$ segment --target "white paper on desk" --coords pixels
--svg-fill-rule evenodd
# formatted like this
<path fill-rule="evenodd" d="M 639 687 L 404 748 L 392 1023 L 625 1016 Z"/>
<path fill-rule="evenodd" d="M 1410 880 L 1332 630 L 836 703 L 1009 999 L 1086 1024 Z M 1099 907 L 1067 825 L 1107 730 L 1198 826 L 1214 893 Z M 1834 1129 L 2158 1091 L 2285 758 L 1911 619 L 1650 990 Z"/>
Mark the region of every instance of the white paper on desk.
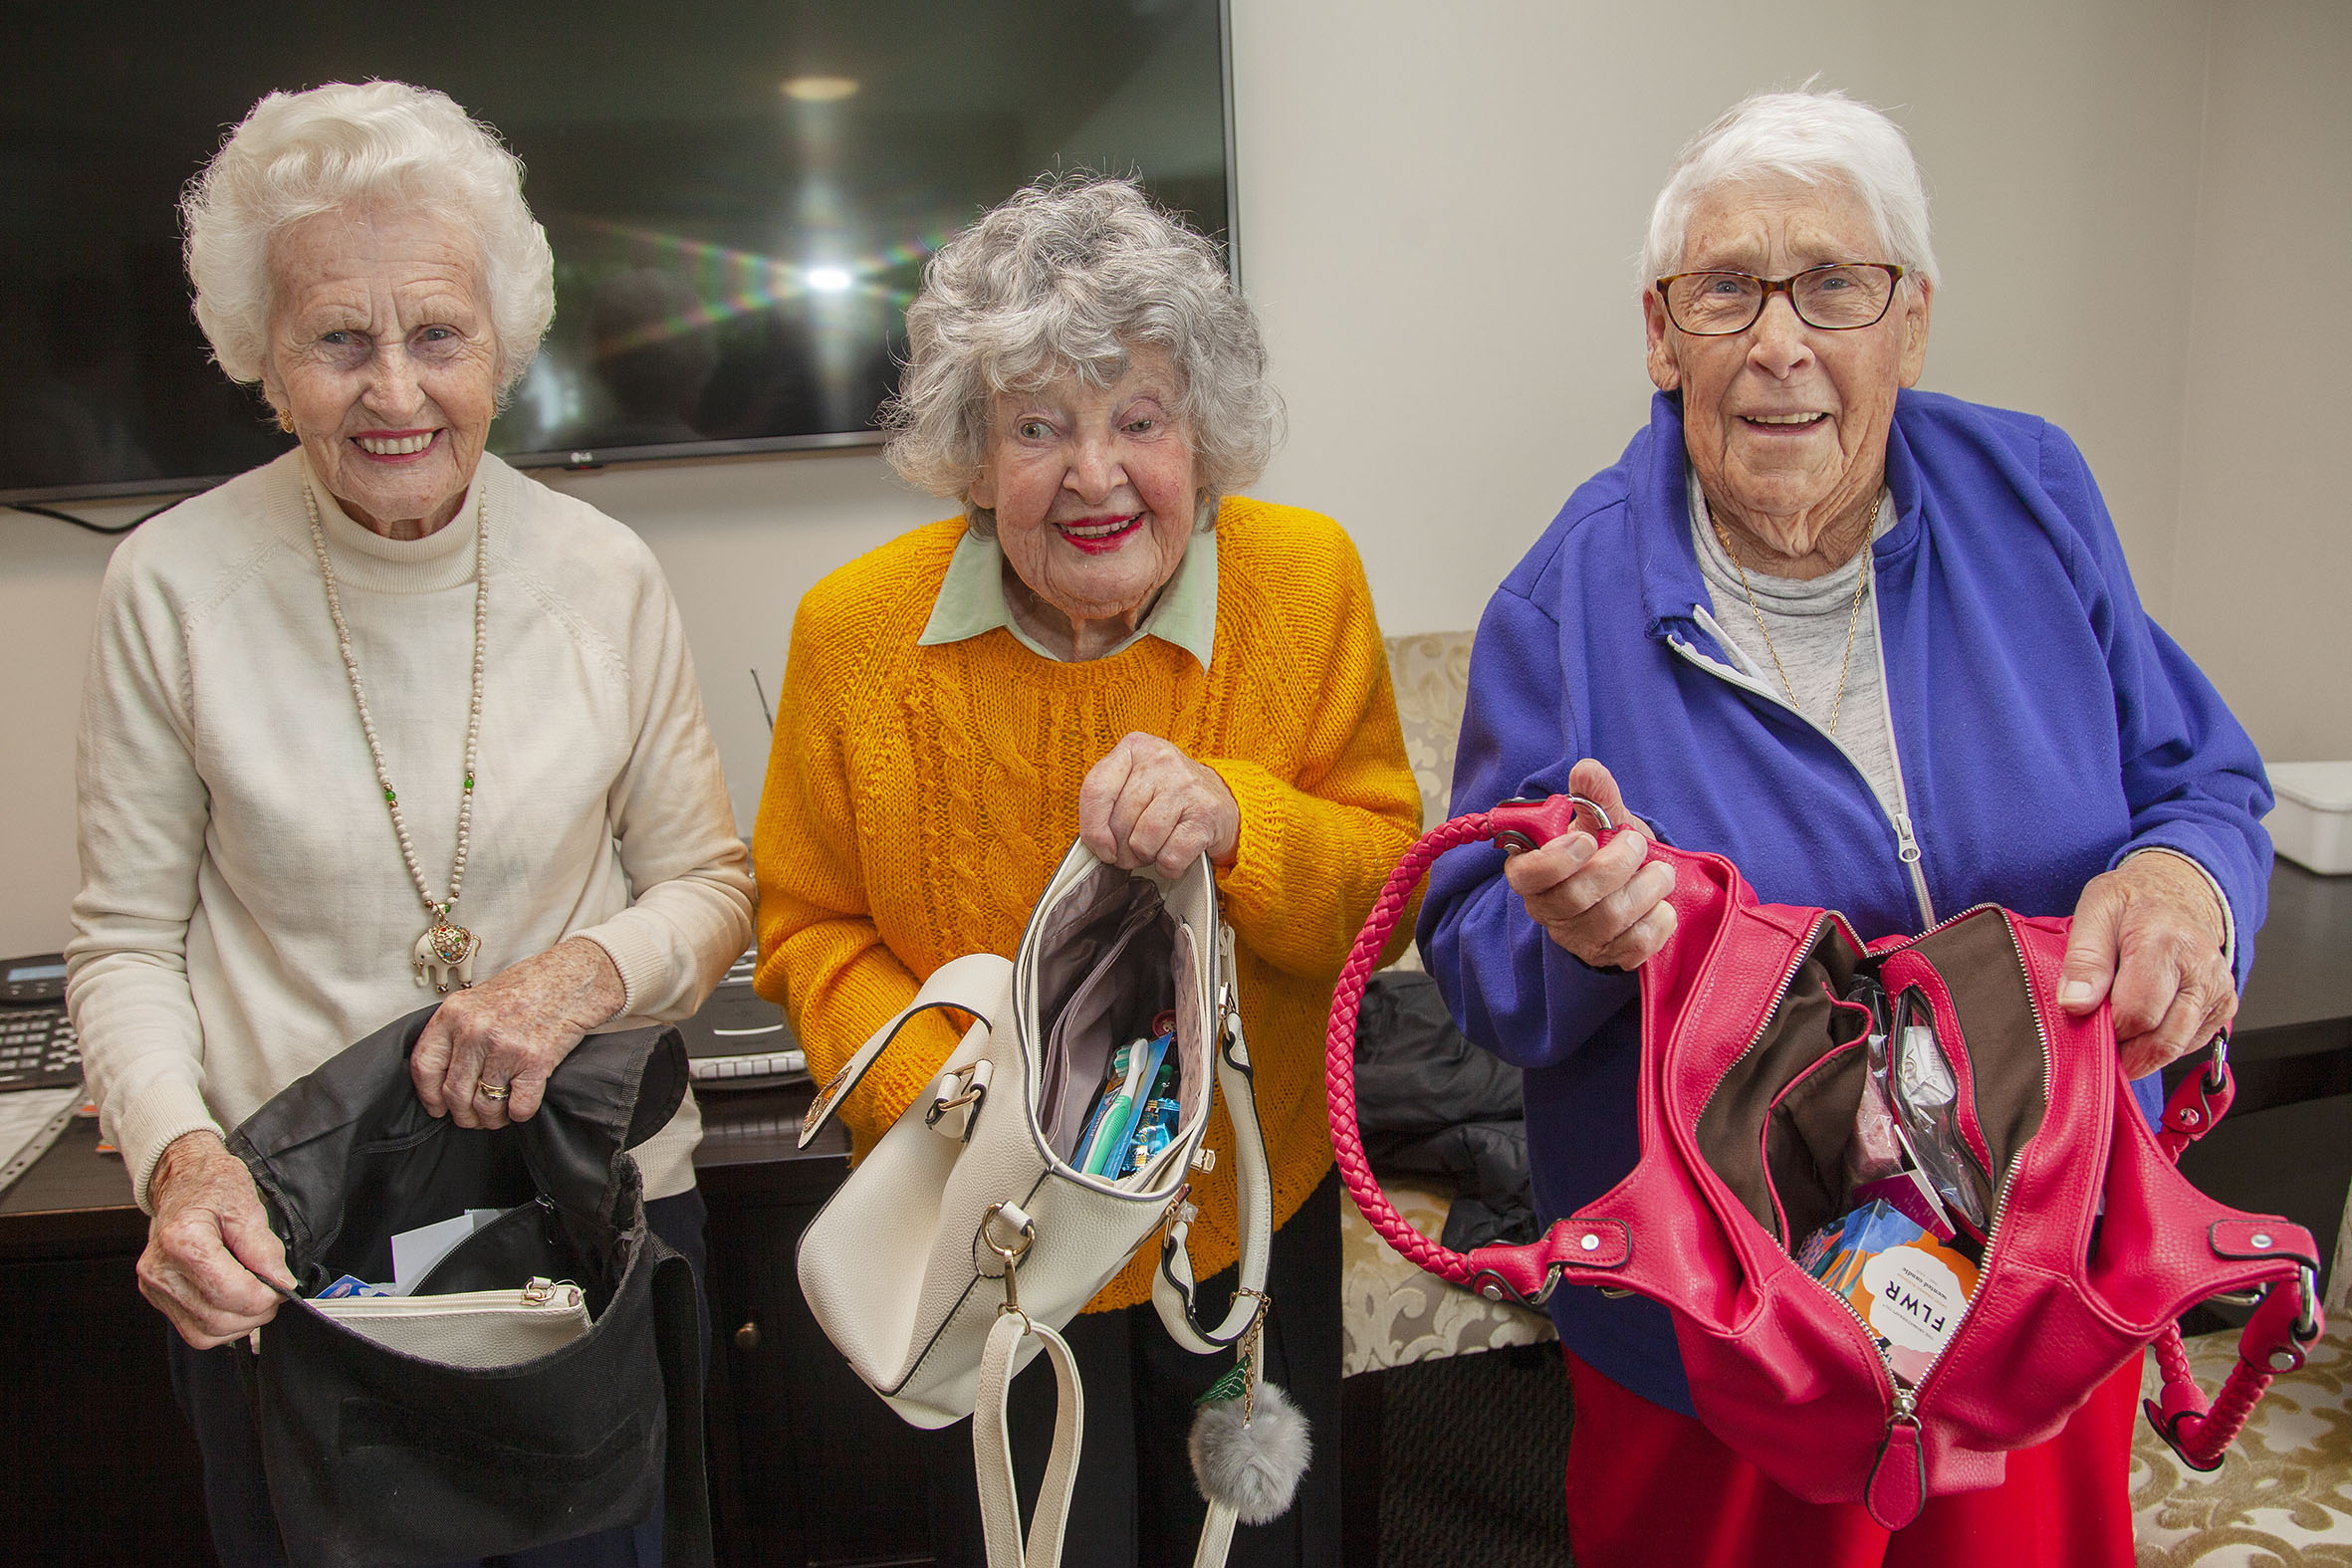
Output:
<path fill-rule="evenodd" d="M 479 1228 L 500 1215 L 499 1209 L 473 1209 L 449 1220 L 398 1233 L 390 1238 L 395 1280 L 389 1289 L 393 1295 L 407 1295 L 447 1253 Z"/>
<path fill-rule="evenodd" d="M 85 1091 L 78 1085 L 68 1087 L 0 1092 L 0 1190 L 4 1190 L 52 1145 Z"/>

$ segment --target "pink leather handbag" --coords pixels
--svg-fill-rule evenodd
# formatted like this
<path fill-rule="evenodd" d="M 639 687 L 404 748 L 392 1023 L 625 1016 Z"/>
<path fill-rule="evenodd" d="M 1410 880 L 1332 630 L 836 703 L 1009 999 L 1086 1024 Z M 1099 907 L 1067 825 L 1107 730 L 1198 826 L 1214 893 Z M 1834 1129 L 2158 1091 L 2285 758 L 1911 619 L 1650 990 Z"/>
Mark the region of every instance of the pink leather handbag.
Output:
<path fill-rule="evenodd" d="M 1366 1164 L 1355 1118 L 1352 1045 L 1365 979 L 1426 866 L 1447 848 L 1489 839 L 1528 848 L 1567 831 L 1581 805 L 1614 834 L 1590 803 L 1556 795 L 1460 817 L 1426 834 L 1391 875 L 1337 983 L 1328 1033 L 1327 1094 L 1337 1160 L 1356 1205 L 1391 1245 L 1422 1267 L 1493 1298 L 1540 1304 L 1559 1280 L 1642 1294 L 1670 1308 L 1698 1415 L 1716 1436 L 1792 1493 L 1813 1501 L 1859 1502 L 1890 1530 L 1913 1520 L 1928 1496 L 1999 1484 L 2006 1452 L 2048 1440 L 2100 1382 L 2155 1343 L 2165 1379 L 2148 1417 L 2192 1467 L 2213 1469 L 2275 1373 L 2296 1368 L 2321 1329 L 2313 1237 L 2289 1222 L 2235 1212 L 2198 1193 L 2173 1167 L 2179 1151 L 2225 1111 L 2233 1090 L 2225 1048 L 2174 1093 L 2160 1134 L 2150 1133 L 2121 1076 L 2108 1011 L 2075 1018 L 2053 1005 L 2069 922 L 1979 905 L 1920 935 L 1866 943 L 1833 911 L 1761 904 L 1729 860 L 1652 843 L 1648 854 L 1674 868 L 1677 931 L 1641 970 L 1640 1160 L 1625 1181 L 1534 1242 L 1454 1253 L 1420 1234 L 1390 1206 Z M 1794 1264 L 1789 1252 L 1843 1203 L 1832 1177 L 1862 1089 L 1866 1010 L 1839 1000 L 1858 974 L 1924 997 L 1953 1061 L 1963 1139 L 1994 1191 L 1981 1277 L 1965 1318 L 1914 1388 L 1903 1386 L 1851 1304 Z M 2265 1293 L 2240 1339 L 2240 1362 L 2210 1410 L 2192 1379 L 2174 1319 L 2208 1296 L 2258 1287 Z"/>

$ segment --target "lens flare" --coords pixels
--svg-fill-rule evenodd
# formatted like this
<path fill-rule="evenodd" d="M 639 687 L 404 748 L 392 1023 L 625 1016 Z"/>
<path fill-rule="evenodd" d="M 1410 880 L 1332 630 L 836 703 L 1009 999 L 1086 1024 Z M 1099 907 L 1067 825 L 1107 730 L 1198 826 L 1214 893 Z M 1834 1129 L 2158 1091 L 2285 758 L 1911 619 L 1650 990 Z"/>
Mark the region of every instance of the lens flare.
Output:
<path fill-rule="evenodd" d="M 811 267 L 754 252 L 577 214 L 559 214 L 554 220 L 641 247 L 649 261 L 670 266 L 689 281 L 702 301 L 694 310 L 661 317 L 598 348 L 617 353 L 817 294 L 832 299 L 858 292 L 887 302 L 897 312 L 912 302 L 912 290 L 894 285 L 890 276 L 918 268 L 944 244 L 949 235 L 943 228 L 840 262 Z"/>

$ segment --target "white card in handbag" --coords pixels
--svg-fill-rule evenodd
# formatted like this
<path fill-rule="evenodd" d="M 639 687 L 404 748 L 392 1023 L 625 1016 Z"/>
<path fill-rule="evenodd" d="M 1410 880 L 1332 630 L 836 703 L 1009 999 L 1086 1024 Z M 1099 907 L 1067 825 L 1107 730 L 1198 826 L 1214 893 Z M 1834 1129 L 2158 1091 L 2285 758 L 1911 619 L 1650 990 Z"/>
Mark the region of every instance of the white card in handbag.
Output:
<path fill-rule="evenodd" d="M 359 1296 L 310 1300 L 304 1303 L 349 1329 L 402 1354 L 446 1365 L 480 1369 L 512 1365 L 547 1355 L 587 1334 L 590 1323 L 580 1285 L 535 1278 L 523 1287 L 423 1296 Z"/>

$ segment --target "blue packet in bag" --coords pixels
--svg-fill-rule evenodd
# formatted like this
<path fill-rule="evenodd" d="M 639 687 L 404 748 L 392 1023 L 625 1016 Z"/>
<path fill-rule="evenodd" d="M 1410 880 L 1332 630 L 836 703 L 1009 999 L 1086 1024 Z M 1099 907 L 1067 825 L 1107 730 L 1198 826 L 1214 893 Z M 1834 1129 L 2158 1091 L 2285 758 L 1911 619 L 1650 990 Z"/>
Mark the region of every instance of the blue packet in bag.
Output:
<path fill-rule="evenodd" d="M 1129 1075 L 1116 1096 L 1109 1100 L 1082 1168 L 1086 1174 L 1118 1176 L 1127 1172 L 1126 1153 L 1151 1088 L 1157 1083 L 1172 1040 L 1172 1032 L 1163 1032 L 1146 1044 L 1136 1042 L 1142 1051 L 1141 1059 L 1131 1060 Z"/>
<path fill-rule="evenodd" d="M 1164 1055 L 1151 1083 L 1151 1090 L 1137 1114 L 1116 1171 L 1120 1176 L 1139 1173 L 1175 1138 L 1181 1107 L 1177 1095 L 1178 1064 Z"/>

